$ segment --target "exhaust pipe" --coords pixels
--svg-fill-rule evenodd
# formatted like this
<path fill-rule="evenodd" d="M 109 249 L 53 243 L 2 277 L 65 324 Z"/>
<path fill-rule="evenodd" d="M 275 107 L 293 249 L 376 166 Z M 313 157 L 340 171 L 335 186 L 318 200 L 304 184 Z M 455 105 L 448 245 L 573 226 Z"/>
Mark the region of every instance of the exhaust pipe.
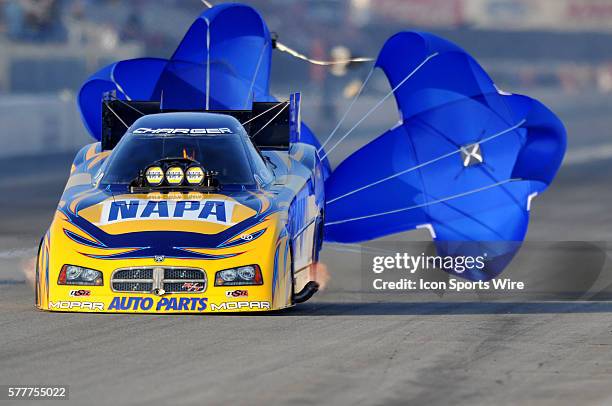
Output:
<path fill-rule="evenodd" d="M 294 303 L 301 303 L 305 302 L 311 298 L 319 289 L 319 284 L 314 281 L 309 281 L 305 286 L 299 293 L 293 295 L 293 299 Z"/>

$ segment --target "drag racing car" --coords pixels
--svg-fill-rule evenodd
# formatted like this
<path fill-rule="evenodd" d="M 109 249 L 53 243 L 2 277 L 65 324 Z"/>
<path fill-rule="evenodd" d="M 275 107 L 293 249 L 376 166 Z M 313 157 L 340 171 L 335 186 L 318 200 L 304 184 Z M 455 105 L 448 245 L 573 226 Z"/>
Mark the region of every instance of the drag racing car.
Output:
<path fill-rule="evenodd" d="M 94 73 L 79 90 L 78 105 L 85 127 L 96 142 L 79 151 L 51 225 L 40 244 L 36 273 L 36 307 L 51 311 L 185 313 L 278 310 L 308 300 L 319 288 L 319 253 L 323 243 L 354 244 L 417 229 L 428 230 L 436 255 L 450 265 L 440 270 L 449 276 L 476 281 L 496 279 L 513 259 L 526 235 L 534 200 L 552 183 L 566 151 L 566 131 L 559 118 L 538 100 L 501 90 L 472 56 L 457 45 L 432 34 L 405 30 L 388 38 L 339 123 L 321 143 L 301 118 L 301 95 L 296 92 L 280 102 L 269 90 L 273 49 L 300 56 L 272 35 L 260 14 L 249 6 L 233 3 L 214 6 L 198 16 L 170 59 L 142 58 L 115 62 Z M 330 166 L 329 157 L 393 95 L 401 121 Z M 378 68 L 389 80 L 390 91 L 367 111 L 361 109 L 355 123 L 347 126 L 351 110 Z M 484 258 L 479 267 L 459 267 L 467 257 Z"/>
<path fill-rule="evenodd" d="M 36 301 L 38 308 L 48 310 L 100 312 L 195 312 L 256 311 L 281 309 L 306 300 L 318 289 L 310 268 L 317 260 L 322 241 L 323 209 L 322 171 L 313 146 L 299 142 L 298 123 L 290 120 L 298 115 L 297 94 L 290 102 L 256 103 L 253 111 L 234 112 L 235 116 L 210 112 L 184 112 L 147 114 L 138 119 L 125 131 L 114 132 L 112 128 L 129 120 L 130 109 L 151 112 L 152 104 L 105 101 L 104 107 L 107 137 L 100 143 L 85 146 L 77 155 L 67 184 L 51 226 L 40 246 L 37 268 Z M 255 124 L 284 109 L 285 114 L 280 114 L 264 128 Z M 243 126 L 236 116 L 248 123 Z"/>

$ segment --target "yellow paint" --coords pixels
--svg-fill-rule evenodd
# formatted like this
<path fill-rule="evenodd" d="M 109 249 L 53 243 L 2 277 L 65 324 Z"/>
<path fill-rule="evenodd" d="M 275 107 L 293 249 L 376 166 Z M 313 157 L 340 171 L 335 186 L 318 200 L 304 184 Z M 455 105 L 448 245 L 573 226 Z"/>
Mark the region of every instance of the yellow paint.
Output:
<path fill-rule="evenodd" d="M 244 234 L 249 234 L 266 227 L 265 233 L 257 239 L 232 248 L 208 250 L 193 250 L 201 253 L 226 254 L 241 254 L 234 257 L 217 260 L 200 260 L 167 258 L 161 263 L 157 263 L 154 258 L 119 260 L 98 259 L 85 256 L 100 254 L 105 255 L 130 251 L 126 249 L 101 249 L 78 244 L 65 235 L 64 228 L 85 237 L 80 230 L 70 223 L 64 215 L 58 212 L 51 228 L 52 240 L 50 246 L 46 244 L 39 257 L 39 266 L 41 270 L 38 280 L 39 299 L 38 308 L 45 310 L 51 310 L 81 312 L 101 312 L 86 308 L 51 308 L 50 303 L 56 305 L 60 302 L 84 302 L 101 303 L 105 312 L 157 313 L 249 312 L 281 309 L 291 306 L 291 286 L 290 265 L 286 263 L 284 255 L 279 255 L 279 273 L 273 296 L 272 291 L 275 251 L 278 244 L 282 250 L 287 243 L 286 237 L 278 238 L 281 231 L 278 214 L 273 214 L 264 222 L 246 230 Z M 110 279 L 112 272 L 117 269 L 131 267 L 186 267 L 203 269 L 207 275 L 208 285 L 204 293 L 169 294 L 159 297 L 151 293 L 125 293 L 112 291 Z M 215 273 L 220 270 L 252 264 L 257 264 L 261 268 L 264 284 L 260 286 L 214 286 Z M 60 270 L 64 264 L 83 266 L 103 272 L 104 286 L 69 286 L 57 284 Z M 207 307 L 203 310 L 189 310 L 155 309 L 161 298 L 172 298 L 207 299 Z M 127 297 L 152 298 L 154 303 L 152 309 L 108 310 L 114 297 Z M 47 290 L 43 265 L 47 247 L 50 247 L 49 280 L 49 298 L 47 301 Z M 240 302 L 256 303 L 263 302 L 269 304 L 269 309 L 243 307 L 239 309 L 231 308 L 239 304 L 226 305 L 222 303 L 242 303 Z M 234 290 L 244 290 L 248 292 L 248 297 L 227 297 L 226 292 Z M 86 290 L 91 292 L 89 296 L 83 297 L 70 296 L 70 291 Z M 130 227 L 137 227 L 139 231 L 146 227 L 128 223 L 122 225 L 124 232 L 130 231 Z M 157 229 L 168 226 L 168 221 L 158 221 Z M 85 208 L 80 214 L 93 215 L 93 211 Z M 210 234 L 216 232 L 216 225 L 208 225 Z M 249 211 L 243 210 L 238 216 L 243 217 Z M 194 231 L 192 224 L 186 228 Z M 119 226 L 112 231 L 119 232 Z M 203 228 L 196 231 L 204 233 Z"/>

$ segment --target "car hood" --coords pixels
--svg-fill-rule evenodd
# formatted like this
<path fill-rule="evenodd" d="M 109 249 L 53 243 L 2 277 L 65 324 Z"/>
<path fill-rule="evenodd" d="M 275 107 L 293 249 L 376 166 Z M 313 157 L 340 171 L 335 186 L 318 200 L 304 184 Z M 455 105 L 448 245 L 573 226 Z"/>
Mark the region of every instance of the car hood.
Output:
<path fill-rule="evenodd" d="M 237 194 L 233 195 L 193 193 L 187 194 L 168 194 L 152 193 L 150 194 L 114 194 L 86 208 L 81 208 L 78 212 L 79 216 L 109 234 L 120 234 L 130 232 L 163 231 L 180 231 L 213 234 L 219 233 L 261 213 L 270 206 L 270 202 L 263 196 L 257 193 Z"/>
<path fill-rule="evenodd" d="M 200 193 L 178 194 L 115 194 L 99 190 L 83 194 L 73 200 L 60 205 L 62 233 L 75 243 L 80 254 L 99 259 L 131 259 L 161 256 L 169 258 L 194 259 L 218 259 L 230 257 L 240 253 L 216 252 L 220 249 L 231 249 L 256 240 L 264 235 L 276 217 L 271 215 L 279 210 L 272 193 L 260 191 L 246 191 L 230 194 L 206 194 Z"/>

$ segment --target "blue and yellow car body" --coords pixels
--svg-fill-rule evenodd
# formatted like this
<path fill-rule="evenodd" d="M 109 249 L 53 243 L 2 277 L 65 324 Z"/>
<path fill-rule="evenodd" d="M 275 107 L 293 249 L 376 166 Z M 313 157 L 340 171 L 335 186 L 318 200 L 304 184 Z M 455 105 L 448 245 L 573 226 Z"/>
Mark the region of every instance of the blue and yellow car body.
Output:
<path fill-rule="evenodd" d="M 273 180 L 264 186 L 204 191 L 129 192 L 128 188 L 100 183 L 107 161 L 112 158 L 114 150 L 102 150 L 101 142 L 84 146 L 74 159 L 67 183 L 51 224 L 40 244 L 36 277 L 36 305 L 40 310 L 72 312 L 143 313 L 190 313 L 264 311 L 284 309 L 311 295 L 316 288 L 313 266 L 317 261 L 322 242 L 324 193 L 321 164 L 312 145 L 293 141 L 287 150 L 261 150 L 260 154 L 272 171 Z M 261 270 L 262 283 L 255 286 L 216 286 L 217 271 L 253 265 Z M 98 285 L 81 286 L 60 283 L 62 268 L 69 265 L 92 269 L 103 273 Z M 201 113 L 202 120 L 206 121 L 207 113 Z M 166 112 L 168 121 L 174 115 Z"/>

